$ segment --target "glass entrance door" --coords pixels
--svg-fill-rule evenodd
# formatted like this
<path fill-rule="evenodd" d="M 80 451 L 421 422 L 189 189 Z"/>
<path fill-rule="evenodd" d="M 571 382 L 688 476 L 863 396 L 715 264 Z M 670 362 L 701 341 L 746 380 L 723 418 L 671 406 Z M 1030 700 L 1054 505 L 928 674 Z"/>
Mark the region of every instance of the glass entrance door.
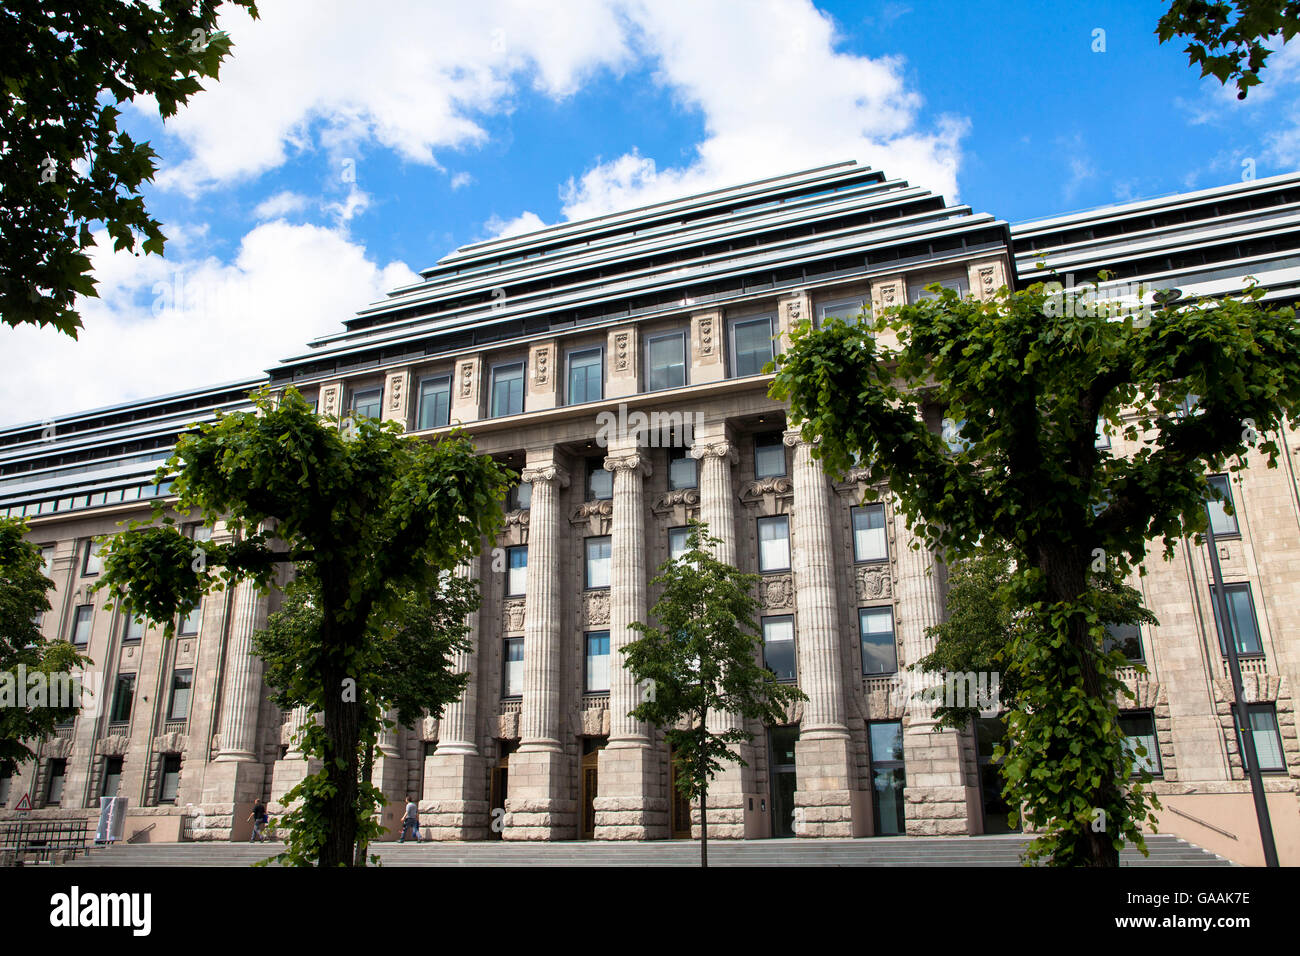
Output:
<path fill-rule="evenodd" d="M 772 825 L 772 836 L 776 838 L 795 837 L 795 802 L 796 780 L 795 746 L 798 738 L 798 727 L 773 727 L 769 733 L 770 749 Z"/>
<path fill-rule="evenodd" d="M 992 756 L 994 747 L 1005 738 L 1005 725 L 1001 717 L 976 719 L 977 756 L 982 802 L 983 831 L 987 834 L 1000 834 L 1021 831 L 1019 826 L 1013 828 L 1008 821 L 1012 809 L 1002 795 L 1004 781 L 1000 764 L 993 762 Z"/>

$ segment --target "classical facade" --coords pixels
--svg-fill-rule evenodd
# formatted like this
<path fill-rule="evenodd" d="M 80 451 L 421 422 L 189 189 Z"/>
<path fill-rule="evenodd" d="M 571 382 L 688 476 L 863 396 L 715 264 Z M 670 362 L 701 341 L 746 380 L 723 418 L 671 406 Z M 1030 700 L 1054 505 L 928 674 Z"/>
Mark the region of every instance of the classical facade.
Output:
<path fill-rule="evenodd" d="M 682 547 L 688 521 L 705 520 L 727 560 L 758 575 L 766 664 L 808 694 L 785 727 L 752 726 L 745 767 L 728 768 L 710 791 L 710 835 L 725 838 L 970 835 L 1007 829 L 991 748 L 1002 730 L 994 715 L 963 733 L 940 731 L 898 690 L 906 667 L 928 651 L 926 630 L 945 615 L 946 576 L 888 499 L 864 504 L 861 475 L 826 476 L 761 372 L 793 323 L 915 302 L 934 281 L 981 298 L 1053 274 L 1112 268 L 1118 278 L 1194 293 L 1256 273 L 1275 299 L 1293 301 L 1300 276 L 1300 177 L 1285 177 L 1015 227 L 850 162 L 464 247 L 260 378 L 0 431 L 0 513 L 26 515 L 56 586 L 44 633 L 83 645 L 104 680 L 103 704 L 40 743 L 40 757 L 0 784 L 0 807 L 28 792 L 42 815 L 93 815 L 103 794 L 125 795 L 143 839 L 237 838 L 252 800 L 278 800 L 310 769 L 294 742 L 307 715 L 274 708 L 249 642 L 275 603 L 242 587 L 208 596 L 168 641 L 103 608 L 94 538 L 149 512 L 152 472 L 185 425 L 242 406 L 254 384 L 298 388 L 324 415 L 363 414 L 398 421 L 413 435 L 433 437 L 460 423 L 484 451 L 521 473 L 500 533 L 462 573 L 480 580 L 485 601 L 471 623 L 475 649 L 457 662 L 472 678 L 462 701 L 381 741 L 375 779 L 394 800 L 415 792 L 435 839 L 664 839 L 690 835 L 692 809 L 675 796 L 668 750 L 657 731 L 625 715 L 642 692 L 618 661 L 655 599 L 654 570 Z M 1131 736 L 1147 741 L 1163 801 L 1162 829 L 1245 860 L 1254 831 L 1202 550 L 1184 541 L 1172 562 L 1153 557 L 1138 584 L 1161 624 L 1114 636 L 1148 672 L 1127 675 L 1138 697 L 1124 716 Z M 1236 512 L 1215 517 L 1283 859 L 1300 863 L 1300 764 L 1292 697 L 1300 666 L 1300 512 L 1295 433 L 1285 434 L 1281 469 L 1252 468 L 1230 488 Z"/>

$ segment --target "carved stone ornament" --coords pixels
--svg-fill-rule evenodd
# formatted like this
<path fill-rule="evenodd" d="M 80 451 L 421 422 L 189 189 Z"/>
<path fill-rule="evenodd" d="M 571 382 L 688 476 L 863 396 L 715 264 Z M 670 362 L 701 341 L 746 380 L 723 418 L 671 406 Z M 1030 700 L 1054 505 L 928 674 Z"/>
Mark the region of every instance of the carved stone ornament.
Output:
<path fill-rule="evenodd" d="M 995 289 L 995 270 L 993 266 L 988 265 L 979 267 L 980 285 L 984 295 L 991 296 Z"/>
<path fill-rule="evenodd" d="M 584 596 L 584 604 L 583 609 L 584 625 L 588 626 L 595 625 L 607 625 L 610 620 L 610 596 L 609 591 L 588 591 Z"/>
<path fill-rule="evenodd" d="M 154 753 L 182 753 L 188 750 L 188 735 L 180 733 L 166 733 L 154 737 L 153 747 Z"/>
<path fill-rule="evenodd" d="M 566 469 L 558 465 L 552 464 L 544 466 L 524 469 L 521 474 L 521 483 L 527 483 L 535 485 L 540 482 L 558 482 L 561 488 L 567 488 L 569 484 L 569 475 Z"/>
<path fill-rule="evenodd" d="M 713 315 L 703 317 L 699 320 L 700 350 L 701 355 L 709 355 L 713 354 L 714 347 L 713 334 Z"/>
<path fill-rule="evenodd" d="M 605 471 L 616 472 L 623 470 L 632 471 L 640 471 L 643 476 L 651 475 L 651 468 L 648 458 L 636 453 L 616 456 L 606 456 L 603 464 Z"/>
<path fill-rule="evenodd" d="M 462 398 L 466 398 L 470 397 L 472 390 L 474 366 L 472 362 L 463 362 L 460 366 L 460 377 L 461 383 L 460 394 Z"/>
<path fill-rule="evenodd" d="M 525 602 L 522 598 L 514 600 L 505 600 L 503 607 L 503 627 L 506 632 L 516 632 L 524 630 L 525 612 Z"/>
<path fill-rule="evenodd" d="M 732 443 L 724 440 L 712 442 L 702 442 L 697 440 L 690 449 L 690 455 L 697 460 L 702 460 L 708 458 L 725 458 L 733 465 L 737 463 L 739 459 L 738 453 Z"/>
<path fill-rule="evenodd" d="M 324 416 L 331 417 L 337 416 L 338 409 L 339 389 L 338 385 L 326 386 L 321 391 L 321 411 Z"/>
<path fill-rule="evenodd" d="M 788 314 L 791 321 L 796 323 L 802 316 L 802 307 L 803 299 L 801 294 L 789 300 L 788 305 Z"/>
<path fill-rule="evenodd" d="M 625 371 L 629 369 L 630 361 L 630 333 L 625 331 L 616 333 L 615 338 L 615 369 L 618 371 Z"/>
<path fill-rule="evenodd" d="M 888 566 L 884 564 L 859 567 L 855 572 L 855 581 L 857 595 L 859 602 L 878 600 L 892 596 L 892 580 Z"/>
<path fill-rule="evenodd" d="M 788 477 L 778 476 L 765 478 L 747 482 L 742 487 L 740 496 L 742 500 L 748 502 L 762 499 L 767 496 L 787 496 L 793 493 L 793 481 Z"/>
<path fill-rule="evenodd" d="M 789 573 L 764 576 L 759 585 L 759 600 L 764 609 L 778 609 L 791 607 L 793 603 L 793 586 L 792 577 Z"/>
<path fill-rule="evenodd" d="M 112 756 L 124 756 L 127 752 L 130 743 L 129 736 L 122 734 L 109 734 L 99 740 L 96 746 L 96 752 L 101 755 Z"/>
<path fill-rule="evenodd" d="M 613 512 L 613 505 L 612 500 L 605 499 L 594 501 L 586 502 L 577 507 L 572 514 L 571 521 L 575 523 L 580 523 L 594 518 L 611 517 Z"/>
<path fill-rule="evenodd" d="M 880 299 L 883 308 L 889 308 L 901 304 L 899 301 L 900 288 L 898 282 L 891 282 L 880 285 Z"/>
<path fill-rule="evenodd" d="M 388 381 L 388 388 L 390 396 L 389 403 L 389 410 L 396 411 L 400 408 L 402 397 L 403 377 L 399 374 L 390 377 Z"/>
<path fill-rule="evenodd" d="M 550 346 L 541 349 L 535 352 L 535 376 L 537 384 L 543 386 L 548 383 L 549 375 L 549 370 Z"/>
<path fill-rule="evenodd" d="M 502 739 L 511 740 L 519 738 L 520 734 L 519 730 L 520 718 L 520 714 L 516 712 L 501 713 L 498 718 L 498 732 L 497 736 Z"/>
<path fill-rule="evenodd" d="M 507 530 L 514 526 L 518 526 L 522 528 L 528 528 L 530 520 L 530 510 L 526 509 L 521 509 L 507 513 L 504 517 L 504 525 Z"/>
<path fill-rule="evenodd" d="M 438 718 L 432 717 L 427 715 L 420 720 L 420 728 L 421 739 L 426 742 L 439 741 L 440 722 Z"/>

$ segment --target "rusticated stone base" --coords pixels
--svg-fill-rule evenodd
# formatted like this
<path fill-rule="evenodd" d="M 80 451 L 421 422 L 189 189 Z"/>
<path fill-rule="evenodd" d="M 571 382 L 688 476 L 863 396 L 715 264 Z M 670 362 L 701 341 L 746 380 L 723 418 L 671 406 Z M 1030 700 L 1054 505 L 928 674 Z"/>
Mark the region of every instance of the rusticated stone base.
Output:
<path fill-rule="evenodd" d="M 202 804 L 224 803 L 254 803 L 262 797 L 267 769 L 265 765 L 253 759 L 225 759 L 219 757 L 206 767 L 202 790 Z"/>
<path fill-rule="evenodd" d="M 535 841 L 575 839 L 577 828 L 577 802 L 568 795 L 567 755 L 558 752 L 520 750 L 511 757 L 509 786 L 502 835 L 504 840 Z"/>
<path fill-rule="evenodd" d="M 474 754 L 435 754 L 426 758 L 424 793 L 420 803 L 422 830 L 426 839 L 443 841 L 485 839 L 489 835 L 490 809 L 485 789 L 484 758 Z"/>
<path fill-rule="evenodd" d="M 918 787 L 906 786 L 904 790 L 906 828 L 908 836 L 926 836 L 970 834 L 966 788 L 961 786 L 949 787 Z"/>
<path fill-rule="evenodd" d="M 795 835 L 799 837 L 855 837 L 867 835 L 870 817 L 870 805 L 864 795 L 854 791 L 850 786 L 854 776 L 854 760 L 851 741 L 846 731 L 843 735 L 811 736 L 801 735 L 796 744 L 796 756 L 798 787 L 795 793 Z"/>
<path fill-rule="evenodd" d="M 283 807 L 285 794 L 308 776 L 321 770 L 321 761 L 314 759 L 310 761 L 301 756 L 283 758 L 276 761 L 272 769 L 271 802 L 273 806 Z"/>
<path fill-rule="evenodd" d="M 666 797 L 657 795 L 660 788 L 658 759 L 650 746 L 620 747 L 615 743 L 602 749 L 599 756 L 598 779 L 599 793 L 594 801 L 595 815 L 594 838 L 605 840 L 636 840 L 668 838 L 668 803 Z"/>

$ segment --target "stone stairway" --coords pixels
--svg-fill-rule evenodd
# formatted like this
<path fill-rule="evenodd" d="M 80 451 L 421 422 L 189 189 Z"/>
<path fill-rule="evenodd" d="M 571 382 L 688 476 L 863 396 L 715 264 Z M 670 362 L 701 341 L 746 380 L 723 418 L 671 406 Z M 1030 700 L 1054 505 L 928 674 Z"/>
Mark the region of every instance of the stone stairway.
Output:
<path fill-rule="evenodd" d="M 1020 853 L 1028 838 L 1021 835 L 999 836 L 932 838 L 897 837 L 849 840 L 776 840 L 711 842 L 709 849 L 710 866 L 1020 866 Z M 699 844 L 692 841 L 662 841 L 635 843 L 596 841 L 544 843 L 508 843 L 496 842 L 379 844 L 371 848 L 388 867 L 438 866 L 698 866 Z M 183 843 L 125 845 L 97 848 L 65 866 L 248 866 L 279 851 L 280 844 Z M 1121 855 L 1121 866 L 1155 867 L 1232 866 L 1231 862 L 1173 836 L 1164 834 L 1147 837 L 1149 858 L 1128 847 Z"/>

